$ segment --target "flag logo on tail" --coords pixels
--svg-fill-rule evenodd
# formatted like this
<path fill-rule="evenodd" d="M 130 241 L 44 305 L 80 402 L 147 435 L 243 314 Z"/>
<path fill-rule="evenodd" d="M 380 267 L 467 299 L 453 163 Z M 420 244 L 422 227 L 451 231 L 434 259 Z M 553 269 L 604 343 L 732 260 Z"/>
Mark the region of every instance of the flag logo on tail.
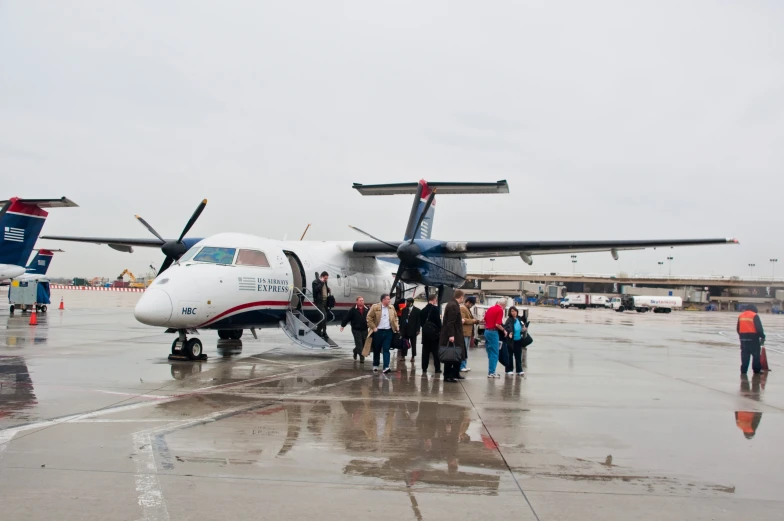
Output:
<path fill-rule="evenodd" d="M 4 241 L 20 242 L 24 242 L 24 229 L 9 227 L 4 227 Z"/>

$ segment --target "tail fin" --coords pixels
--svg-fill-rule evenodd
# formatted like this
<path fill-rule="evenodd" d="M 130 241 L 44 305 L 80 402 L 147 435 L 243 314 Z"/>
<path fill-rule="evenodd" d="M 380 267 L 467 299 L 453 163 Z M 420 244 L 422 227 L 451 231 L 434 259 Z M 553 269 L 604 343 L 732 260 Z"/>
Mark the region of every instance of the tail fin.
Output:
<path fill-rule="evenodd" d="M 53 257 L 55 251 L 60 252 L 63 250 L 52 250 L 40 249 L 30 262 L 26 268 L 26 274 L 32 274 L 45 275 L 47 272 Z"/>
<path fill-rule="evenodd" d="M 414 238 L 414 229 L 425 207 L 428 198 L 432 191 L 428 184 L 425 180 L 420 180 L 418 185 L 406 230 L 404 236 L 404 240 L 409 241 L 413 238 L 418 239 L 430 239 L 432 234 L 432 226 L 435 213 L 435 208 L 436 202 L 435 198 L 426 215 L 417 234 Z"/>
<path fill-rule="evenodd" d="M 77 206 L 67 198 L 55 199 L 22 199 L 14 197 L 6 201 L 0 201 L 2 208 L 0 214 L 0 264 L 24 266 L 29 258 L 48 214 L 43 208 Z"/>

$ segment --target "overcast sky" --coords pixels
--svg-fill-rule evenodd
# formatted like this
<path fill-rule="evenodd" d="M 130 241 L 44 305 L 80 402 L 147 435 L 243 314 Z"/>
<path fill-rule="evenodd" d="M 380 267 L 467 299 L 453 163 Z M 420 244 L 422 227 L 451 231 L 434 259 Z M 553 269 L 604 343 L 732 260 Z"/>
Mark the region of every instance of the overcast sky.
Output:
<path fill-rule="evenodd" d="M 618 263 L 608 254 L 580 254 L 576 270 L 597 273 L 657 273 L 657 262 L 673 255 L 672 273 L 744 275 L 755 262 L 755 275 L 770 274 L 772 256 L 784 259 L 782 198 L 784 153 L 784 3 L 778 1 L 524 2 L 393 1 L 299 2 L 104 2 L 0 1 L 0 197 L 70 197 L 81 208 L 51 210 L 44 234 L 147 237 L 149 233 L 132 217 L 138 212 L 166 237 L 176 237 L 202 197 L 210 201 L 190 237 L 235 230 L 280 239 L 297 237 L 311 221 L 310 240 L 363 240 L 346 226 L 352 223 L 391 241 L 402 238 L 410 205 L 409 196 L 364 198 L 350 188 L 353 182 L 454 181 L 509 181 L 512 194 L 440 197 L 433 237 L 451 240 L 651 239 L 738 236 L 742 245 L 623 253 Z M 63 247 L 50 269 L 53 276 L 115 276 L 126 267 L 139 274 L 164 259 L 158 250 L 139 250 L 131 256 L 100 246 L 39 241 L 39 246 Z M 517 258 L 495 261 L 495 270 L 572 271 L 569 255 L 537 257 L 531 268 Z"/>

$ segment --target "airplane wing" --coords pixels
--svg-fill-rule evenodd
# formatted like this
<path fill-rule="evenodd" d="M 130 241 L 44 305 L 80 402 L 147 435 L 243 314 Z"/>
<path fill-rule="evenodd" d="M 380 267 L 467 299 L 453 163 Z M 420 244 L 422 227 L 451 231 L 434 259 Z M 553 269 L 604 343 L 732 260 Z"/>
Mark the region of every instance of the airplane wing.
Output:
<path fill-rule="evenodd" d="M 134 247 L 154 247 L 159 248 L 165 243 L 156 238 L 142 239 L 95 237 L 52 236 L 40 236 L 41 239 L 99 244 L 105 244 L 114 249 L 119 251 L 131 253 Z"/>
<path fill-rule="evenodd" d="M 489 258 L 509 256 L 524 256 L 610 251 L 615 256 L 619 250 L 638 250 L 652 248 L 666 248 L 683 246 L 716 245 L 737 243 L 737 239 L 717 238 L 714 239 L 633 240 L 585 241 L 441 241 L 439 245 L 422 252 L 427 256 L 438 256 L 458 258 Z M 395 254 L 400 241 L 384 244 L 373 241 L 354 242 L 353 253 L 369 255 L 384 255 Z"/>

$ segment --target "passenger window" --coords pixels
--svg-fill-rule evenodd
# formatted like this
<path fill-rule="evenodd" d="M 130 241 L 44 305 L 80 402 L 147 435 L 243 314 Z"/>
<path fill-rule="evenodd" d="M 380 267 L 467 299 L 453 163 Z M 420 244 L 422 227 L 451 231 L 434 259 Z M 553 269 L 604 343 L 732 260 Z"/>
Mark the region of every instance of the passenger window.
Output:
<path fill-rule="evenodd" d="M 205 247 L 192 259 L 197 262 L 220 264 L 232 264 L 236 250 L 235 248 Z"/>
<path fill-rule="evenodd" d="M 265 253 L 256 250 L 240 249 L 237 258 L 236 264 L 241 265 L 263 267 L 270 267 L 270 265 L 265 254 Z"/>

